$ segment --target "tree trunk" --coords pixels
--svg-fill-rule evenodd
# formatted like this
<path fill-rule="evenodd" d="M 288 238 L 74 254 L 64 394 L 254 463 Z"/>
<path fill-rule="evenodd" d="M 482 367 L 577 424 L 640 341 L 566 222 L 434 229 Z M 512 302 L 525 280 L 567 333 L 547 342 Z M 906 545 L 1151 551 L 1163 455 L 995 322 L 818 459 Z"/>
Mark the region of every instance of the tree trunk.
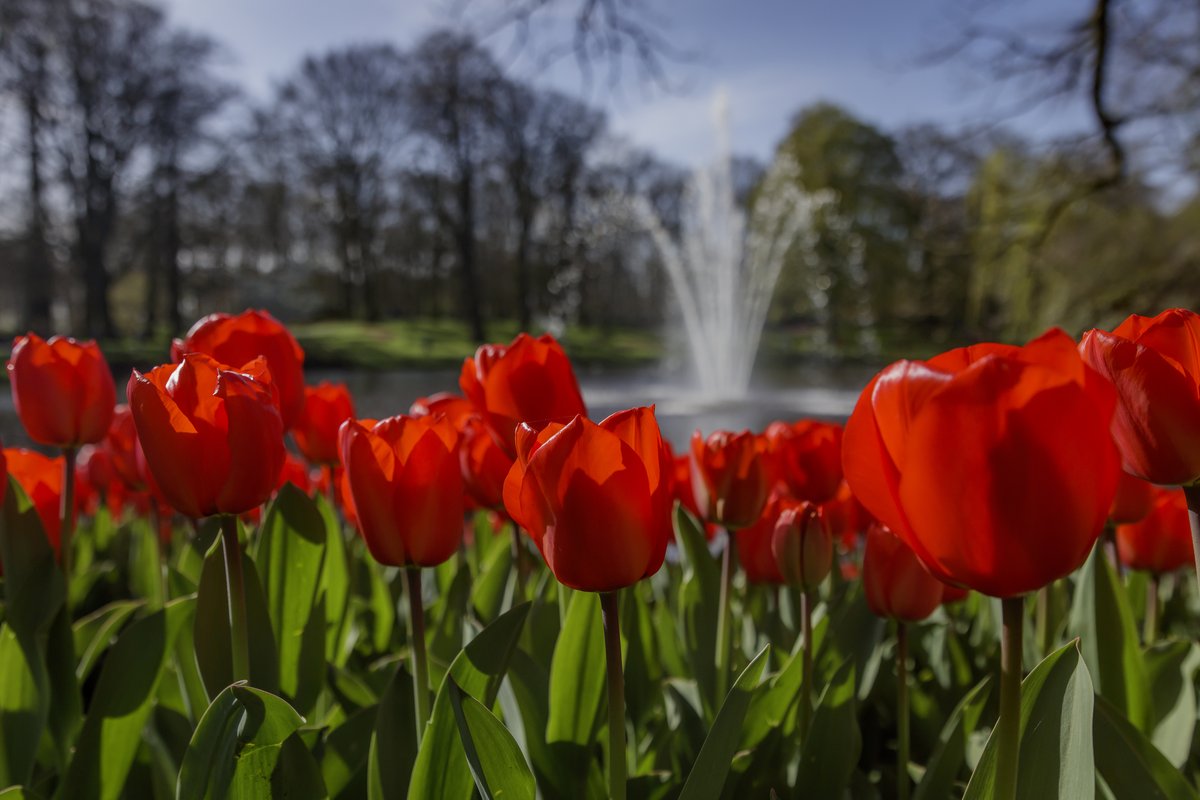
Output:
<path fill-rule="evenodd" d="M 530 257 L 530 248 L 532 233 L 533 218 L 532 208 L 521 208 L 520 215 L 516 259 L 517 281 L 517 301 L 519 330 L 529 332 L 532 325 L 533 305 Z"/>
<path fill-rule="evenodd" d="M 45 238 L 46 221 L 43 197 L 44 189 L 41 166 L 40 131 L 41 121 L 40 98 L 40 81 L 31 81 L 23 99 L 27 118 L 27 132 L 29 148 L 29 223 L 25 256 L 24 295 L 21 326 L 27 330 L 48 333 L 52 330 L 52 301 L 54 286 L 54 277 Z"/>
<path fill-rule="evenodd" d="M 182 276 L 179 257 L 182 249 L 182 236 L 179 209 L 180 172 L 173 153 L 167 167 L 167 193 L 164 203 L 164 213 L 163 270 L 166 280 L 167 305 L 166 310 L 168 327 L 173 335 L 184 333 L 184 326 L 182 314 Z"/>
<path fill-rule="evenodd" d="M 461 170 L 457 188 L 457 198 L 459 217 L 455 233 L 461 271 L 464 311 L 469 322 L 472 338 L 479 344 L 487 343 L 486 332 L 479 291 L 476 259 L 473 199 L 473 170 L 466 166 Z"/>

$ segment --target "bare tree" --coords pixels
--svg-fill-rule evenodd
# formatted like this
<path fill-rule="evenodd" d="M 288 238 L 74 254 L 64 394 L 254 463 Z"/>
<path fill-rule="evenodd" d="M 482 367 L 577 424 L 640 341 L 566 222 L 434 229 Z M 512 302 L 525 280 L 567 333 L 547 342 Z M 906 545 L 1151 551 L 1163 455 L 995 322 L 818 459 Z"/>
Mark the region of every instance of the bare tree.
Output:
<path fill-rule="evenodd" d="M 83 291 L 83 330 L 91 336 L 113 337 L 116 333 L 109 302 L 108 249 L 117 223 L 121 184 L 136 148 L 145 142 L 153 107 L 155 84 L 158 78 L 153 55 L 164 31 L 164 17 L 159 9 L 133 0 L 82 0 L 68 3 L 55 0 L 56 22 L 67 93 L 63 123 L 59 128 L 64 183 L 69 189 L 74 202 L 75 254 Z"/>
<path fill-rule="evenodd" d="M 218 50 L 217 43 L 208 37 L 184 31 L 174 31 L 155 50 L 156 76 L 151 87 L 150 114 L 145 137 L 154 163 L 148 186 L 151 201 L 146 219 L 154 252 L 146 262 L 147 278 L 143 335 L 150 338 L 157 329 L 161 290 L 165 288 L 167 327 L 173 333 L 183 330 L 180 254 L 183 247 L 181 208 L 189 181 L 194 177 L 195 169 L 187 160 L 204 144 L 218 144 L 217 135 L 206 126 L 237 93 L 234 87 L 220 80 L 211 72 L 210 65 Z"/>
<path fill-rule="evenodd" d="M 277 104 L 282 126 L 315 188 L 333 199 L 329 213 L 340 259 L 343 312 L 353 317 L 357 293 L 368 319 L 380 317 L 379 297 L 372 280 L 379 248 L 382 218 L 388 204 L 387 187 L 395 168 L 394 157 L 406 138 L 408 125 L 402 87 L 407 64 L 405 58 L 391 45 L 352 46 L 305 59 L 296 74 L 282 86 Z"/>
<path fill-rule="evenodd" d="M 50 37 L 48 6 L 38 0 L 12 0 L 0 6 L 0 90 L 14 97 L 24 117 L 24 132 L 27 175 L 27 214 L 22 269 L 21 327 L 31 330 L 48 331 L 52 325 L 52 302 L 54 290 L 54 272 L 47 243 L 48 227 L 43 147 L 48 123 L 45 105 L 50 86 L 50 60 L 53 43 Z"/>
<path fill-rule="evenodd" d="M 420 42 L 411 56 L 412 69 L 408 83 L 408 94 L 414 129 L 423 136 L 425 151 L 433 156 L 432 169 L 442 172 L 451 188 L 453 210 L 447 221 L 452 232 L 460 273 L 463 309 L 473 337 L 480 342 L 487 341 L 481 293 L 476 237 L 477 184 L 483 171 L 494 159 L 497 144 L 495 130 L 496 110 L 495 101 L 504 78 L 493 57 L 472 38 L 448 32 L 435 32 Z"/>

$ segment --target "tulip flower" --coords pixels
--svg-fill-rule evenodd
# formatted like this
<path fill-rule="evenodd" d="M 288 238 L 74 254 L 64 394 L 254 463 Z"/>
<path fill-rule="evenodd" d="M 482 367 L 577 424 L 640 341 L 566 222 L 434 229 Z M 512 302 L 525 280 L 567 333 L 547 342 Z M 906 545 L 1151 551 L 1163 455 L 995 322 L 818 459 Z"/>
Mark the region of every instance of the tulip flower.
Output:
<path fill-rule="evenodd" d="M 448 560 L 456 551 L 463 534 L 464 490 L 458 456 L 458 432 L 444 415 L 419 416 L 395 416 L 368 426 L 353 420 L 344 421 L 339 432 L 341 459 L 356 514 L 357 527 L 373 558 L 382 564 L 404 568 L 405 593 L 408 597 L 414 666 L 414 684 L 419 742 L 429 715 L 429 687 L 426 654 L 420 568 L 436 566 Z"/>
<path fill-rule="evenodd" d="M 41 522 L 47 539 L 56 552 L 61 555 L 61 518 L 60 513 L 64 480 L 64 457 L 52 458 L 31 450 L 20 448 L 7 448 L 0 459 L 5 465 L 7 476 L 15 480 L 29 498 Z"/>
<path fill-rule="evenodd" d="M 163 365 L 144 375 L 135 370 L 129 382 L 128 395 L 138 436 L 151 474 L 166 499 L 179 512 L 194 519 L 216 514 L 237 515 L 263 504 L 273 493 L 285 456 L 280 415 L 269 388 L 270 376 L 261 358 L 239 369 L 231 369 L 202 354 L 189 354 L 178 364 Z"/>
<path fill-rule="evenodd" d="M 31 333 L 16 339 L 7 365 L 16 412 L 31 439 L 39 443 L 59 448 L 63 454 L 63 504 L 60 522 L 56 529 L 62 531 L 61 565 L 69 587 L 72 558 L 71 535 L 74 527 L 76 452 L 81 445 L 101 441 L 109 427 L 115 403 L 115 387 L 108 364 L 95 341 L 81 343 L 71 338 L 56 336 L 47 341 Z"/>
<path fill-rule="evenodd" d="M 1116 529 L 1117 548 L 1121 561 L 1132 569 L 1149 572 L 1145 625 L 1145 639 L 1147 646 L 1157 639 L 1158 604 L 1158 592 L 1161 576 L 1189 565 L 1193 557 L 1187 502 L 1182 490 L 1154 487 L 1150 512 L 1140 521 L 1119 525 Z"/>
<path fill-rule="evenodd" d="M 758 584 L 770 584 L 781 585 L 787 583 L 772 550 L 772 543 L 776 525 L 783 510 L 796 502 L 782 492 L 773 492 L 758 520 L 752 525 L 740 530 L 734 540 L 737 552 L 737 558 L 748 582 Z"/>
<path fill-rule="evenodd" d="M 737 434 L 726 431 L 717 431 L 704 438 L 697 429 L 691 439 L 692 487 L 697 504 L 707 521 L 724 526 L 726 530 L 726 544 L 723 550 L 716 644 L 717 691 L 723 697 L 729 676 L 730 638 L 729 603 L 735 555 L 734 532 L 754 523 L 761 515 L 773 483 L 767 466 L 767 440 L 747 431 Z"/>
<path fill-rule="evenodd" d="M 276 492 L 289 482 L 306 494 L 310 494 L 313 484 L 307 462 L 287 452 L 277 480 Z"/>
<path fill-rule="evenodd" d="M 413 402 L 410 408 L 410 415 L 415 417 L 439 414 L 445 416 L 452 424 L 456 430 L 461 431 L 467 418 L 478 413 L 474 405 L 467 398 L 448 392 L 440 392 L 430 396 L 419 398 Z"/>
<path fill-rule="evenodd" d="M 856 548 L 859 535 L 865 532 L 871 521 L 870 515 L 849 489 L 849 485 L 843 480 L 840 484 L 833 498 L 821 503 L 821 515 L 832 537 L 844 551 L 851 551 Z"/>
<path fill-rule="evenodd" d="M 1020 597 L 1072 572 L 1086 559 L 1103 527 L 1116 489 L 1117 453 L 1109 431 L 1116 399 L 1112 386 L 1082 361 L 1073 340 L 1060 330 L 1051 330 L 1023 347 L 985 344 L 950 351 L 925 362 L 897 362 L 875 377 L 862 394 L 845 429 L 843 456 L 845 475 L 852 490 L 868 510 L 906 543 L 933 574 L 946 581 L 1005 599 L 1000 720 L 995 734 L 1000 745 L 998 770 L 1005 775 L 999 796 L 1008 799 L 1016 789 L 1007 783 L 1016 772 L 1022 606 Z"/>
<path fill-rule="evenodd" d="M 562 584 L 581 591 L 612 592 L 655 574 L 662 564 L 671 531 L 671 465 L 652 408 L 636 408 L 616 413 L 597 425 L 580 415 L 566 425 L 550 424 L 539 430 L 525 423 L 517 430 L 517 459 L 504 485 L 504 504 L 510 516 L 529 532 L 553 574 Z"/>
<path fill-rule="evenodd" d="M 1122 470 L 1118 474 L 1117 489 L 1109 513 L 1109 519 L 1113 522 L 1119 524 L 1135 523 L 1145 518 L 1151 511 L 1156 493 L 1153 485 Z"/>
<path fill-rule="evenodd" d="M 575 590 L 601 592 L 609 703 L 609 797 L 625 797 L 626 754 L 623 681 L 617 591 L 659 571 L 671 533 L 671 459 L 651 407 L 620 411 L 597 424 L 579 415 L 566 424 L 550 423 L 539 429 L 522 423 L 515 436 L 517 460 L 505 482 L 504 499 L 509 515 L 530 533 L 556 579 Z"/>
<path fill-rule="evenodd" d="M 726 431 L 716 431 L 704 439 L 697 430 L 691 440 L 692 487 L 697 504 L 705 519 L 730 529 L 738 529 L 754 523 L 759 517 L 768 498 L 770 487 L 764 454 L 767 448 L 766 441 L 747 431 L 737 434 Z"/>
<path fill-rule="evenodd" d="M 873 522 L 868 529 L 863 562 L 862 578 L 868 606 L 873 613 L 895 621 L 897 630 L 896 664 L 897 668 L 897 797 L 907 797 L 909 790 L 908 766 L 910 743 L 908 697 L 908 646 L 907 623 L 921 621 L 934 612 L 943 601 L 946 585 L 931 574 L 912 550 L 884 526 Z"/>
<path fill-rule="evenodd" d="M 503 492 L 505 480 L 514 462 L 504 453 L 478 416 L 472 414 L 463 423 L 461 431 L 460 467 L 466 488 L 471 499 L 482 508 L 492 509 L 503 508 Z"/>
<path fill-rule="evenodd" d="M 1094 329 L 1085 334 L 1079 346 L 1085 360 L 1114 384 L 1120 401 L 1111 427 L 1126 471 L 1153 484 L 1183 486 L 1191 516 L 1191 532 L 1197 577 L 1200 582 L 1200 315 L 1186 309 L 1169 309 L 1152 318 L 1132 315 L 1110 333 Z"/>
<path fill-rule="evenodd" d="M 310 463 L 327 468 L 337 464 L 339 459 L 338 434 L 341 424 L 347 419 L 355 418 L 353 401 L 345 384 L 339 383 L 322 382 L 314 387 L 305 386 L 303 392 L 304 401 L 303 410 L 291 431 L 292 435 L 301 454 Z"/>
<path fill-rule="evenodd" d="M 7 367 L 17 414 L 30 437 L 36 442 L 65 450 L 100 441 L 108 430 L 115 403 L 115 388 L 111 372 L 97 344 L 93 341 L 82 343 L 70 338 L 56 336 L 47 341 L 31 333 L 16 339 Z"/>
<path fill-rule="evenodd" d="M 216 514 L 222 515 L 222 541 L 231 613 L 231 647 L 235 680 L 249 679 L 249 648 L 237 516 L 258 507 L 273 494 L 284 461 L 283 426 L 265 359 L 259 357 L 238 369 L 229 368 L 200 353 L 185 354 L 178 364 L 163 365 L 145 374 L 133 371 L 127 393 L 144 459 L 156 488 L 177 511 L 194 519 Z"/>
<path fill-rule="evenodd" d="M 765 432 L 769 452 L 779 476 L 797 499 L 820 503 L 830 500 L 835 496 L 842 481 L 841 447 L 843 430 L 840 425 L 812 420 L 801 420 L 792 424 L 773 422 Z"/>
<path fill-rule="evenodd" d="M 803 672 L 800 703 L 799 729 L 802 742 L 807 735 L 812 711 L 813 634 L 811 618 L 814 591 L 828 574 L 832 566 L 833 546 L 832 538 L 821 517 L 818 506 L 806 501 L 787 504 L 782 510 L 775 525 L 771 541 L 771 549 L 781 573 L 789 584 L 800 589 Z"/>
<path fill-rule="evenodd" d="M 473 357 L 464 361 L 459 381 L 460 388 L 504 451 L 512 458 L 516 458 L 515 430 L 522 422 L 541 427 L 550 422 L 565 423 L 580 415 L 586 415 L 586 408 L 571 364 L 558 342 L 548 334 L 535 338 L 521 332 L 509 345 L 492 344 L 481 346 Z"/>
<path fill-rule="evenodd" d="M 172 359 L 179 363 L 187 353 L 201 353 L 224 365 L 243 365 L 261 356 L 269 369 L 271 382 L 279 396 L 279 410 L 285 429 L 291 429 L 301 416 L 305 406 L 303 367 L 304 352 L 292 334 L 269 313 L 259 310 L 248 310 L 236 316 L 222 313 L 212 314 L 198 321 L 183 340 L 176 339 L 172 344 Z"/>

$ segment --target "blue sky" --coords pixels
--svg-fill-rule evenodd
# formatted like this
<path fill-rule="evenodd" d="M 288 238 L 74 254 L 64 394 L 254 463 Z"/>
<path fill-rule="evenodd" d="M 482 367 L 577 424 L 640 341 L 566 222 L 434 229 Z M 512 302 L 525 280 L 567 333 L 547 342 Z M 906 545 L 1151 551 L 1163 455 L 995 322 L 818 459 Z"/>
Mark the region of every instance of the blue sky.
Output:
<path fill-rule="evenodd" d="M 613 131 L 680 163 L 699 163 L 711 155 L 715 146 L 710 111 L 714 92 L 721 87 L 730 93 L 734 149 L 766 159 L 796 109 L 818 100 L 833 100 L 872 122 L 888 127 L 928 120 L 951 126 L 991 120 L 1012 108 L 1014 95 L 978 77 L 960 62 L 919 68 L 919 57 L 946 43 L 958 29 L 963 14 L 984 10 L 990 20 L 1054 25 L 1080 13 L 1081 0 L 1050 0 L 986 4 L 985 0 L 643 0 L 653 4 L 673 42 L 700 55 L 697 60 L 673 65 L 670 76 L 685 88 L 678 92 L 646 91 L 631 82 L 617 95 L 595 87 L 589 99 L 608 108 Z M 230 58 L 224 70 L 256 96 L 267 96 L 273 83 L 293 68 L 304 54 L 344 44 L 387 40 L 406 47 L 437 26 L 481 24 L 504 0 L 164 0 L 174 21 L 211 34 L 226 44 Z M 1079 128 L 1087 123 L 1079 107 L 1041 108 L 1010 119 L 1014 129 L 1035 136 Z M 514 73 L 578 94 L 584 87 L 571 61 L 536 72 L 527 59 L 513 64 Z"/>

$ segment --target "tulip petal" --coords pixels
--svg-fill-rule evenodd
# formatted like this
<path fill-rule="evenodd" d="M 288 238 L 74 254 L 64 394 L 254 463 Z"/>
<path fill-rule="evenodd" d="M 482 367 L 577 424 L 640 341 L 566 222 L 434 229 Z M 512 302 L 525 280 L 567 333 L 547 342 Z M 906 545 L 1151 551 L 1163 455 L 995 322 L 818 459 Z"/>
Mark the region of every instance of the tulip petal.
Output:
<path fill-rule="evenodd" d="M 259 506 L 274 490 L 287 453 L 283 445 L 283 424 L 273 398 L 263 384 L 243 374 L 223 370 L 219 375 L 216 393 L 223 401 L 227 425 L 226 441 L 229 451 L 238 455 L 231 458 L 224 482 L 216 499 L 217 509 L 223 513 L 241 514 Z"/>
<path fill-rule="evenodd" d="M 171 505 L 187 516 L 199 518 L 212 512 L 211 501 L 215 499 L 217 488 L 213 483 L 214 472 L 204 466 L 212 461 L 212 455 L 206 451 L 208 443 L 171 397 L 157 385 L 135 370 L 127 392 L 145 459 L 161 492 Z"/>

